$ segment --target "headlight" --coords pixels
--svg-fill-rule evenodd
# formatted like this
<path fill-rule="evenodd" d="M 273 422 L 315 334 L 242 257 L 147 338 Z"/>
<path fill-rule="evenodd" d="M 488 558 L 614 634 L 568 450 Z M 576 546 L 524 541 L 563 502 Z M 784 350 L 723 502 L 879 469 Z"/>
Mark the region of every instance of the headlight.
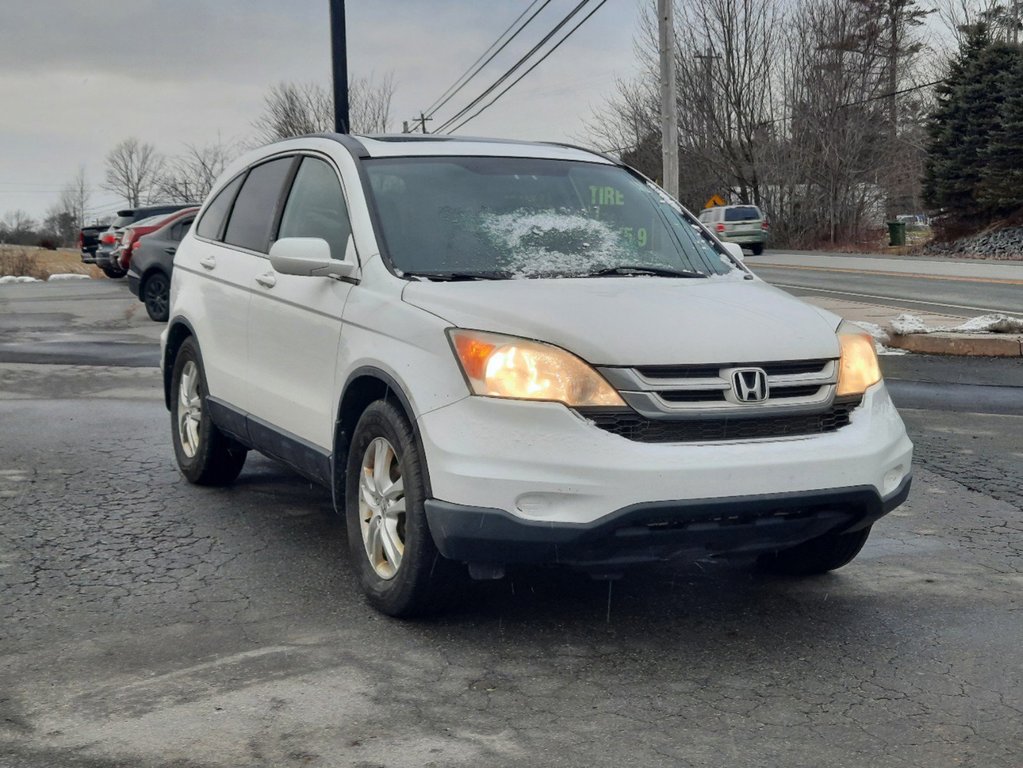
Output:
<path fill-rule="evenodd" d="M 448 333 L 462 370 L 474 394 L 492 397 L 561 402 L 570 406 L 624 406 L 624 402 L 615 390 L 589 365 L 569 352 L 551 345 L 503 335 L 451 328 Z"/>
<path fill-rule="evenodd" d="M 843 322 L 837 330 L 840 346 L 840 357 L 837 396 L 859 395 L 882 378 L 873 339 L 865 330 L 851 323 Z"/>

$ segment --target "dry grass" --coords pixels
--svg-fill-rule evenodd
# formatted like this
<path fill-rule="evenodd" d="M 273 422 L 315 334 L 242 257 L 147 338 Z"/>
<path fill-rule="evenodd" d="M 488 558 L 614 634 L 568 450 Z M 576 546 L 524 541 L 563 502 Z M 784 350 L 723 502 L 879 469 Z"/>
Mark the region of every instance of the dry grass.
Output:
<path fill-rule="evenodd" d="M 48 250 L 34 247 L 0 245 L 0 276 L 29 276 L 44 280 L 54 274 L 69 273 L 86 274 L 93 278 L 103 277 L 102 271 L 93 265 L 82 264 L 79 250 L 71 249 Z"/>

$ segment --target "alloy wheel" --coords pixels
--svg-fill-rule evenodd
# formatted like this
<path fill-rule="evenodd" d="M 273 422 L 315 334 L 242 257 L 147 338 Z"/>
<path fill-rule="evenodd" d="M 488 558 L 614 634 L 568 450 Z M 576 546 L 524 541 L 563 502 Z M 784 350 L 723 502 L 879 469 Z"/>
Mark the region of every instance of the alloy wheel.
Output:
<path fill-rule="evenodd" d="M 397 454 L 389 441 L 382 437 L 376 437 L 370 442 L 363 456 L 359 488 L 359 518 L 365 552 L 372 567 L 379 577 L 386 580 L 392 579 L 400 568 L 405 549 L 406 505 L 403 479 Z"/>

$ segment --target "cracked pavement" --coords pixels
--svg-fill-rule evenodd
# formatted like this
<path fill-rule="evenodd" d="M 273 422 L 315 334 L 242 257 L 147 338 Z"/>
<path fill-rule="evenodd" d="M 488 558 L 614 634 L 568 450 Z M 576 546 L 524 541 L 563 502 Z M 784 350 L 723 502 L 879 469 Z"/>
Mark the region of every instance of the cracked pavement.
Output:
<path fill-rule="evenodd" d="M 363 603 L 347 559 L 344 527 L 333 518 L 329 493 L 253 454 L 236 486 L 224 490 L 190 487 L 175 469 L 157 373 L 154 369 L 0 364 L 0 767 L 9 768 L 224 768 L 242 766 L 733 766 L 968 766 L 1023 767 L 1023 452 L 1023 416 L 906 408 L 907 422 L 919 449 L 911 501 L 878 523 L 860 558 L 834 575 L 803 581 L 758 575 L 738 564 L 675 564 L 643 569 L 615 582 L 596 582 L 566 571 L 525 569 L 477 587 L 461 611 L 432 621 L 398 622 L 378 615 Z"/>

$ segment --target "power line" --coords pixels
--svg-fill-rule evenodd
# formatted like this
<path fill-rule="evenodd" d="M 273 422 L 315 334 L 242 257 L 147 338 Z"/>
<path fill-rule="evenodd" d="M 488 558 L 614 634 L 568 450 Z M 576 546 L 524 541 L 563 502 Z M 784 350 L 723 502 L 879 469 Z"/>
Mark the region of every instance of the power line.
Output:
<path fill-rule="evenodd" d="M 535 0 L 505 29 L 484 53 L 431 105 L 425 111 L 429 118 L 463 88 L 488 64 L 532 22 L 549 4 L 552 0 L 544 0 L 543 5 L 528 19 L 485 61 L 482 60 L 500 43 L 502 39 L 532 8 L 542 0 Z"/>
<path fill-rule="evenodd" d="M 453 133 L 484 112 L 554 52 L 576 31 L 605 4 L 608 0 L 602 0 L 582 19 L 571 29 L 537 61 L 486 104 L 476 112 L 448 131 L 448 133 Z"/>
<path fill-rule="evenodd" d="M 496 89 L 552 38 L 587 4 L 590 0 L 581 0 L 563 19 L 528 52 L 522 57 L 499 78 L 471 102 L 435 130 L 435 132 L 445 131 L 450 125 L 460 119 Z"/>

